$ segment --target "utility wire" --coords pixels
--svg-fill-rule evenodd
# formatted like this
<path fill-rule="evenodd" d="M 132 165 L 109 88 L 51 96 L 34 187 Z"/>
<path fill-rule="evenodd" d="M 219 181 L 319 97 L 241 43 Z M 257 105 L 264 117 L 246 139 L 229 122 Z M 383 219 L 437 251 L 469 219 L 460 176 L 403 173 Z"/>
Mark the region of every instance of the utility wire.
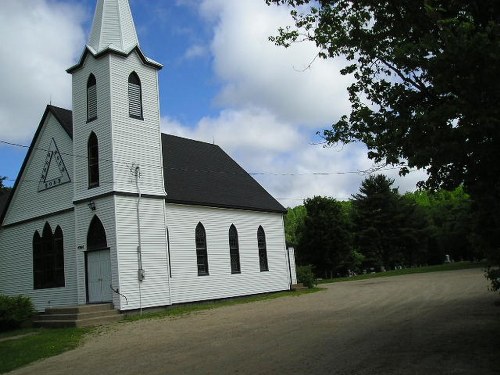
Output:
<path fill-rule="evenodd" d="M 207 170 L 183 168 L 169 167 L 166 169 L 192 173 L 217 173 L 233 175 L 238 174 L 248 174 L 252 176 L 312 176 L 320 176 L 343 175 L 352 174 L 365 175 L 369 175 L 379 171 L 397 170 L 401 167 L 374 166 L 365 170 L 345 171 L 319 172 L 253 172 L 237 173 L 218 170 Z M 135 163 L 131 161 L 117 161 L 112 159 L 100 158 L 100 161 L 123 165 L 129 167 Z M 30 146 L 8 142 L 0 139 L 0 143 L 16 147 L 29 148 Z M 76 157 L 84 159 L 88 159 L 88 156 L 58 151 L 62 155 Z M 159 166 L 158 164 L 149 164 L 142 164 L 143 166 L 161 169 L 165 169 L 163 165 Z M 39 151 L 48 152 L 48 149 L 39 147 L 35 147 L 32 149 Z M 410 170 L 411 172 L 415 170 Z"/>

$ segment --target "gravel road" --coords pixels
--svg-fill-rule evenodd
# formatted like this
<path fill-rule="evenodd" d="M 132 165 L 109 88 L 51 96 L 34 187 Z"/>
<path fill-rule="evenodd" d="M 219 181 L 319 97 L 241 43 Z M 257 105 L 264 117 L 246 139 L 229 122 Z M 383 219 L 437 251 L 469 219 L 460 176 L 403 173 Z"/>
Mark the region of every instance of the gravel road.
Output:
<path fill-rule="evenodd" d="M 90 338 L 80 348 L 17 370 L 11 374 L 121 374 L 350 374 L 500 374 L 500 306 L 494 304 L 499 296 L 487 291 L 487 283 L 480 269 L 420 274 L 325 285 L 326 290 L 318 293 L 226 307 L 181 317 L 117 324 Z"/>

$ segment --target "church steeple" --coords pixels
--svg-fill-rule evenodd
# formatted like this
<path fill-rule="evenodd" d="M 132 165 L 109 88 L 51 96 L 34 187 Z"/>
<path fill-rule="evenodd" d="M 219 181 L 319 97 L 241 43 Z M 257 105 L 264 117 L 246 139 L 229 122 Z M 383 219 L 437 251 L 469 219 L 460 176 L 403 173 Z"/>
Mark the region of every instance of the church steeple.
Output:
<path fill-rule="evenodd" d="M 108 49 L 126 54 L 139 45 L 138 39 L 128 0 L 98 0 L 95 12 L 93 24 L 89 40 L 87 46 L 94 55 L 102 52 Z"/>

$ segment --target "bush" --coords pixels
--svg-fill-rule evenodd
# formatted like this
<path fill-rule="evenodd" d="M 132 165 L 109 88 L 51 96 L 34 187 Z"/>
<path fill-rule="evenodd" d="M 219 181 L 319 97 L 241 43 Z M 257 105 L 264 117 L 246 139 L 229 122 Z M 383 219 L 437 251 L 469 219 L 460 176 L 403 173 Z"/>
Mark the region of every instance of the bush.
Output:
<path fill-rule="evenodd" d="M 2 332 L 18 328 L 24 323 L 29 321 L 35 313 L 34 307 L 29 297 L 20 295 L 11 297 L 3 295 L 0 295 L 0 332 Z"/>
<path fill-rule="evenodd" d="M 312 270 L 312 266 L 311 265 L 308 265 L 304 266 L 298 266 L 297 269 L 297 279 L 299 283 L 301 283 L 308 288 L 313 288 L 317 283 L 316 277 L 315 276 Z"/>
<path fill-rule="evenodd" d="M 488 267 L 488 268 L 485 273 L 486 278 L 490 280 L 491 283 L 490 288 L 491 291 L 500 291 L 500 268 L 496 268 Z"/>

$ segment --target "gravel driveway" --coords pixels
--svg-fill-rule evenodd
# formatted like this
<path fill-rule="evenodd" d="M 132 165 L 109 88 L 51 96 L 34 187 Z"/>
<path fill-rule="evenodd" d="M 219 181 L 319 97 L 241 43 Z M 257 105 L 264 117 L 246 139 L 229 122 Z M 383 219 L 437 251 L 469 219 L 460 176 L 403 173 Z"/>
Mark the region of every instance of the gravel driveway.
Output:
<path fill-rule="evenodd" d="M 181 317 L 118 324 L 91 338 L 80 348 L 18 370 L 15 374 L 298 374 L 500 374 L 500 307 L 494 305 L 499 296 L 487 291 L 487 283 L 480 269 L 421 274 L 332 284 L 327 285 L 325 291 L 312 294 L 226 307 Z"/>

